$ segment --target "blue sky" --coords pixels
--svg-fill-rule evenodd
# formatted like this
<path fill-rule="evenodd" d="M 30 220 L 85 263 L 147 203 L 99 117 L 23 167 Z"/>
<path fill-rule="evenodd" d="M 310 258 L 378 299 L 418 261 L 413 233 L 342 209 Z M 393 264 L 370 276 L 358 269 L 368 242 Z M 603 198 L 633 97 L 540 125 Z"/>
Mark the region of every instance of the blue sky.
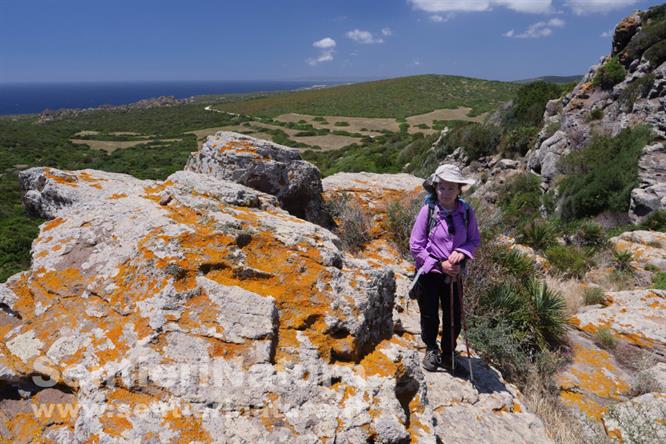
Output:
<path fill-rule="evenodd" d="M 329 78 L 383 78 L 426 73 L 450 74 L 501 80 L 514 80 L 539 76 L 581 74 L 610 51 L 612 31 L 619 20 L 637 9 L 645 9 L 661 2 L 642 0 L 247 0 L 242 1 L 222 0 L 110 0 L 0 0 L 0 82 L 163 80 L 235 80 Z"/>

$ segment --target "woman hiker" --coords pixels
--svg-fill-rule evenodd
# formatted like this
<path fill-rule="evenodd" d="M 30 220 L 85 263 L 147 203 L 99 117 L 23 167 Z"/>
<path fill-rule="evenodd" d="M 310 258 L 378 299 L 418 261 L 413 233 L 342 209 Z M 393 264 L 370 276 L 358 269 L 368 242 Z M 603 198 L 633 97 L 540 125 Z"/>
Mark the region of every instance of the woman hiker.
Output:
<path fill-rule="evenodd" d="M 461 307 L 457 295 L 457 291 L 462 291 L 461 280 L 457 278 L 464 269 L 465 261 L 473 258 L 480 243 L 479 231 L 473 209 L 460 198 L 462 186 L 474 184 L 474 179 L 465 178 L 457 166 L 450 164 L 442 164 L 422 185 L 429 194 L 424 205 L 418 213 L 410 236 L 410 248 L 420 274 L 418 283 L 422 288 L 418 300 L 422 339 L 427 348 L 423 362 L 424 369 L 435 372 L 439 366 L 449 371 L 453 369 L 452 355 L 461 327 Z M 439 313 L 440 307 L 444 314 L 442 322 L 441 354 L 437 342 L 440 320 Z M 453 339 L 451 341 L 451 298 L 453 298 L 454 324 Z M 455 365 L 456 373 L 462 376 L 467 373 L 463 366 Z M 451 287 L 455 291 L 451 295 Z"/>

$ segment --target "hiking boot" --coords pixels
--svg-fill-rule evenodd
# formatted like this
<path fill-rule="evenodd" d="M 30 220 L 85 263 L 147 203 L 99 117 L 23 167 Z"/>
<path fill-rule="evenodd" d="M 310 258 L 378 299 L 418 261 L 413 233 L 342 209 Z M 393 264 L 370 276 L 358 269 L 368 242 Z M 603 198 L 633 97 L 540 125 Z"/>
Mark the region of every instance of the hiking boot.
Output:
<path fill-rule="evenodd" d="M 469 376 L 469 372 L 467 368 L 463 366 L 460 362 L 456 361 L 455 365 L 455 369 L 453 369 L 451 354 L 449 353 L 446 354 L 442 353 L 439 362 L 441 367 L 454 376 L 463 378 L 467 378 Z"/>
<path fill-rule="evenodd" d="M 438 350 L 434 349 L 427 350 L 423 359 L 422 364 L 424 369 L 431 372 L 435 372 L 440 364 L 440 358 Z"/>

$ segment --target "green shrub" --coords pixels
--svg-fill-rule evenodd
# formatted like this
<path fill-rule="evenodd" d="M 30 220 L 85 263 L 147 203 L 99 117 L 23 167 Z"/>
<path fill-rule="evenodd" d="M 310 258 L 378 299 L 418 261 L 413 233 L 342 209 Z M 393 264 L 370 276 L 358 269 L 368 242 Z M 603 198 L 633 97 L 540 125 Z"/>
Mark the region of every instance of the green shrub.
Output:
<path fill-rule="evenodd" d="M 575 151 L 560 160 L 560 168 L 566 176 L 560 184 L 562 215 L 565 219 L 581 218 L 595 215 L 604 211 L 626 212 L 629 207 L 631 190 L 638 185 L 638 159 L 643 148 L 653 137 L 649 128 L 642 126 L 631 129 L 626 129 L 614 138 L 606 137 L 597 137 L 585 148 Z"/>
<path fill-rule="evenodd" d="M 666 39 L 656 43 L 647 50 L 645 51 L 644 56 L 650 63 L 653 67 L 657 67 L 666 60 Z"/>
<path fill-rule="evenodd" d="M 417 214 L 423 203 L 422 198 L 416 198 L 405 204 L 397 201 L 391 202 L 388 206 L 386 211 L 387 217 L 387 228 L 389 236 L 398 249 L 398 250 L 404 258 L 411 258 L 409 243 L 409 239 L 411 234 L 411 230 Z"/>
<path fill-rule="evenodd" d="M 652 277 L 652 287 L 658 289 L 666 289 L 666 272 L 656 272 Z"/>
<path fill-rule="evenodd" d="M 545 252 L 546 257 L 554 268 L 558 271 L 566 275 L 578 278 L 582 278 L 585 273 L 589 268 L 591 259 L 589 258 L 588 254 L 578 247 L 562 245 L 557 245 L 547 249 Z"/>
<path fill-rule="evenodd" d="M 606 327 L 600 327 L 594 334 L 594 339 L 595 343 L 606 350 L 610 350 L 614 349 L 617 345 L 617 340 L 613 334 L 610 328 Z"/>
<path fill-rule="evenodd" d="M 334 126 L 339 127 L 345 127 L 350 126 L 348 122 L 344 121 L 336 121 L 334 124 Z"/>
<path fill-rule="evenodd" d="M 626 75 L 626 71 L 623 65 L 619 61 L 617 57 L 613 57 L 602 66 L 598 70 L 592 82 L 593 85 L 608 90 L 613 88 L 617 84 L 623 81 Z"/>
<path fill-rule="evenodd" d="M 535 267 L 531 259 L 526 255 L 517 250 L 512 250 L 506 247 L 498 248 L 492 253 L 493 259 L 502 267 L 505 273 L 514 277 L 521 281 L 525 281 L 534 275 L 535 271 Z"/>
<path fill-rule="evenodd" d="M 622 273 L 631 273 L 634 271 L 631 261 L 633 260 L 633 256 L 632 252 L 627 250 L 628 251 L 613 251 L 613 262 L 615 270 Z"/>
<path fill-rule="evenodd" d="M 431 128 L 427 125 L 428 124 L 422 123 L 415 126 L 421 129 L 427 129 Z"/>
<path fill-rule="evenodd" d="M 550 122 L 545 128 L 545 139 L 549 138 L 555 134 L 561 127 L 561 123 L 559 122 Z"/>
<path fill-rule="evenodd" d="M 499 148 L 499 152 L 505 157 L 517 155 L 524 156 L 530 148 L 534 145 L 539 129 L 536 127 L 519 127 L 509 130 L 504 133 L 500 141 Z"/>
<path fill-rule="evenodd" d="M 520 238 L 521 243 L 525 243 L 537 250 L 544 250 L 556 244 L 556 232 L 554 227 L 549 222 L 538 219 L 532 221 L 521 227 L 520 232 L 521 233 Z"/>
<path fill-rule="evenodd" d="M 584 290 L 583 297 L 583 301 L 585 305 L 590 305 L 603 304 L 605 297 L 605 293 L 603 289 L 599 287 L 588 287 Z"/>
<path fill-rule="evenodd" d="M 607 241 L 603 227 L 596 223 L 588 221 L 580 224 L 577 229 L 575 237 L 577 242 L 580 246 L 589 247 L 597 249 L 606 245 Z"/>
<path fill-rule="evenodd" d="M 604 114 L 603 109 L 599 108 L 595 108 L 597 109 L 592 110 L 589 115 L 588 117 L 588 121 L 600 120 L 603 118 Z"/>
<path fill-rule="evenodd" d="M 546 105 L 549 100 L 560 97 L 562 91 L 559 85 L 550 82 L 539 81 L 526 84 L 521 86 L 518 91 L 512 107 L 505 117 L 505 124 L 509 126 L 516 126 L 537 127 L 541 126 Z"/>
<path fill-rule="evenodd" d="M 620 94 L 618 98 L 618 101 L 626 112 L 630 112 L 633 108 L 635 101 L 640 97 L 645 98 L 654 83 L 655 76 L 652 72 L 631 82 Z"/>
<path fill-rule="evenodd" d="M 666 210 L 659 210 L 649 214 L 638 226 L 641 229 L 649 230 L 653 231 L 666 232 Z"/>
<path fill-rule="evenodd" d="M 666 18 L 660 9 L 661 7 L 652 8 L 642 15 L 641 31 L 633 37 L 621 54 L 623 62 L 628 63 L 639 58 L 646 53 L 650 50 L 653 45 L 657 45 L 666 38 Z M 658 60 L 658 54 L 654 54 L 655 60 Z M 652 9 L 653 13 L 650 12 Z"/>
<path fill-rule="evenodd" d="M 536 175 L 529 173 L 513 176 L 499 191 L 499 205 L 502 210 L 502 214 L 503 222 L 509 226 L 520 226 L 540 217 L 540 208 L 542 201 L 542 194 L 540 186 L 540 179 Z"/>

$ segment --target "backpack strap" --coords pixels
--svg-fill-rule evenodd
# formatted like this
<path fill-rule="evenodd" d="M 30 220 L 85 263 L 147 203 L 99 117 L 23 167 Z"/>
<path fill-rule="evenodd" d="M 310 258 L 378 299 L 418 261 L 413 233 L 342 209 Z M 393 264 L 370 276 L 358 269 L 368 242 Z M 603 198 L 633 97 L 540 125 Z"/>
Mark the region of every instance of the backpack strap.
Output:
<path fill-rule="evenodd" d="M 427 228 L 427 232 L 426 236 L 427 236 L 431 233 L 435 226 L 437 222 L 436 218 L 434 217 L 435 213 L 435 206 L 431 204 L 428 204 L 429 209 L 428 210 Z"/>

